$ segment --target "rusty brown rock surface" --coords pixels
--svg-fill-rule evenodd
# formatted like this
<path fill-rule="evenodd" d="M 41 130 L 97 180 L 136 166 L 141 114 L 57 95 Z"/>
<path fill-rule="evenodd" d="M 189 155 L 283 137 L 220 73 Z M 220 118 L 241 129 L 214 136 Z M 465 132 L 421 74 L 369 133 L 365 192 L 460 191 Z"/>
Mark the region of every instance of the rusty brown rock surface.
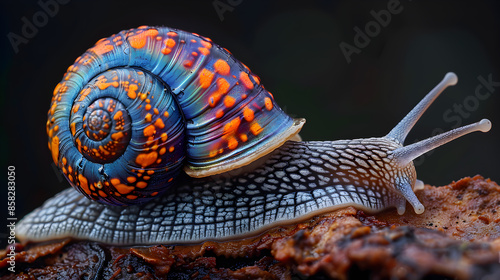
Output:
<path fill-rule="evenodd" d="M 410 209 L 400 217 L 393 208 L 373 216 L 349 207 L 298 224 L 277 228 L 255 238 L 221 243 L 211 242 L 190 246 L 156 246 L 125 248 L 92 242 L 63 240 L 49 244 L 37 244 L 17 245 L 16 275 L 7 271 L 8 265 L 5 251 L 0 252 L 0 278 L 5 279 L 75 279 L 251 279 L 343 279 L 500 279 L 500 215 L 497 211 L 500 205 L 500 187 L 494 182 L 478 176 L 472 178 L 466 178 L 446 186 L 436 188 L 428 185 L 416 194 L 427 210 L 421 215 L 417 215 Z"/>

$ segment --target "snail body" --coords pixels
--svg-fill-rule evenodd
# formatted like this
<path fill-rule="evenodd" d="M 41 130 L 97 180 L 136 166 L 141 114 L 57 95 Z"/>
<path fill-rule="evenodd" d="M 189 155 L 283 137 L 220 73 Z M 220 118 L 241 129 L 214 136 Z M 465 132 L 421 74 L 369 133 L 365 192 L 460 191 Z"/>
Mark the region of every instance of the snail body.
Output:
<path fill-rule="evenodd" d="M 65 190 L 25 217 L 17 226 L 17 237 L 23 241 L 42 241 L 66 237 L 71 237 L 121 245 L 172 243 L 195 243 L 207 240 L 229 240 L 255 235 L 272 227 L 288 224 L 350 204 L 371 213 L 394 207 L 403 215 L 407 200 L 418 215 L 425 209 L 413 192 L 424 184 L 417 180 L 413 159 L 447 142 L 474 131 L 489 131 L 492 123 L 486 119 L 403 147 L 406 136 L 423 113 L 447 86 L 457 84 L 457 75 L 450 73 L 416 105 L 414 109 L 384 137 L 314 142 L 290 141 L 302 126 L 305 120 L 293 120 L 281 111 L 270 94 L 244 65 L 234 59 L 228 52 L 200 36 L 166 28 L 141 27 L 135 30 L 123 31 L 99 42 L 76 61 L 56 88 L 47 125 L 49 144 L 53 158 L 75 189 Z M 98 97 L 89 97 L 96 91 Z M 185 174 L 179 170 L 184 166 Z"/>

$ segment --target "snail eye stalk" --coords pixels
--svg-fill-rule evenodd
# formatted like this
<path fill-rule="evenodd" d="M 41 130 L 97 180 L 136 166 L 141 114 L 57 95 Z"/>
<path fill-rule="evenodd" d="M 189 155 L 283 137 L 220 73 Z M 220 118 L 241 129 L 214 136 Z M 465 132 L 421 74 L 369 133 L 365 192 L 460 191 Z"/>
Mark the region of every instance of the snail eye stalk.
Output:
<path fill-rule="evenodd" d="M 397 148 L 393 152 L 398 163 L 402 168 L 408 164 L 413 160 L 423 154 L 453 140 L 470 133 L 477 131 L 488 132 L 491 128 L 491 121 L 484 119 L 476 123 L 457 128 L 452 130 L 404 147 Z M 457 75 L 449 71 L 445 76 L 441 82 L 435 87 L 408 113 L 385 137 L 394 140 L 400 144 L 404 144 L 404 141 L 411 129 L 431 104 L 448 86 L 455 85 L 458 81 Z"/>
<path fill-rule="evenodd" d="M 385 137 L 390 138 L 395 140 L 401 144 L 403 144 L 408 134 L 416 123 L 427 109 L 442 92 L 449 86 L 455 85 L 459 81 L 455 73 L 449 72 L 445 76 L 441 82 L 436 86 L 414 107 Z"/>
<path fill-rule="evenodd" d="M 418 142 L 413 144 L 396 149 L 393 153 L 397 157 L 398 162 L 401 166 L 405 166 L 413 160 L 423 154 L 460 137 L 476 131 L 487 132 L 491 129 L 492 123 L 487 119 L 482 119 L 481 121 L 461 127 L 452 130 Z"/>

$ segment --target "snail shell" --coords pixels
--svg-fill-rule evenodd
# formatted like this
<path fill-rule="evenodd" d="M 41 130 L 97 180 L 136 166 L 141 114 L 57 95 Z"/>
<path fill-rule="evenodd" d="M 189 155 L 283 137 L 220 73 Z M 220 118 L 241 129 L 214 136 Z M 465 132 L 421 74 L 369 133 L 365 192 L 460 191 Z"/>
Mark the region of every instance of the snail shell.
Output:
<path fill-rule="evenodd" d="M 47 120 L 48 144 L 54 161 L 64 174 L 72 186 L 88 198 L 111 205 L 123 205 L 140 204 L 162 193 L 174 184 L 182 167 L 191 177 L 204 177 L 225 172 L 246 165 L 271 152 L 298 133 L 305 121 L 292 119 L 281 110 L 274 100 L 273 95 L 260 84 L 259 80 L 245 65 L 238 61 L 226 50 L 212 43 L 210 39 L 191 33 L 164 27 L 143 27 L 127 30 L 99 41 L 74 62 L 55 89 Z"/>

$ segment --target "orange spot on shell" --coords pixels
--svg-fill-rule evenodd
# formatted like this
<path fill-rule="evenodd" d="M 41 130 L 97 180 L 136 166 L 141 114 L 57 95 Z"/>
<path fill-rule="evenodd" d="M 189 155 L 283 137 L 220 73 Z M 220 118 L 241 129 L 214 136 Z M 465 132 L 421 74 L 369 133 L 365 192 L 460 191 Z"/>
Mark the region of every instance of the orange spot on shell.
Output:
<path fill-rule="evenodd" d="M 208 88 L 210 85 L 213 79 L 214 75 L 214 73 L 206 69 L 202 69 L 200 72 L 199 76 L 200 86 L 202 88 Z"/>
<path fill-rule="evenodd" d="M 169 48 L 164 48 L 161 50 L 162 54 L 167 55 L 170 53 L 171 53 L 171 49 Z"/>
<path fill-rule="evenodd" d="M 156 131 L 155 127 L 153 126 L 155 125 L 150 125 L 145 128 L 144 128 L 143 132 L 144 136 L 148 137 L 154 135 L 154 134 Z"/>
<path fill-rule="evenodd" d="M 231 133 L 235 132 L 238 128 L 241 122 L 239 118 L 238 117 L 232 120 L 224 126 L 223 134 Z"/>
<path fill-rule="evenodd" d="M 77 100 L 81 102 L 82 101 L 90 94 L 91 90 L 91 88 L 87 88 L 83 89 L 80 93 L 80 98 Z"/>
<path fill-rule="evenodd" d="M 214 68 L 219 74 L 224 75 L 229 75 L 230 71 L 230 67 L 227 62 L 221 59 L 218 59 L 214 64 Z"/>
<path fill-rule="evenodd" d="M 114 48 L 114 46 L 109 44 L 111 44 L 112 43 L 108 40 L 103 40 L 105 41 L 100 41 L 92 48 L 91 49 L 96 55 L 101 56 L 113 50 Z"/>
<path fill-rule="evenodd" d="M 261 126 L 257 123 L 253 123 L 250 127 L 250 131 L 256 136 L 262 132 L 262 130 Z"/>
<path fill-rule="evenodd" d="M 220 95 L 216 94 L 214 94 L 209 97 L 209 101 L 208 102 L 211 107 L 215 107 L 215 106 L 218 102 L 220 99 Z"/>
<path fill-rule="evenodd" d="M 224 113 L 222 109 L 218 109 L 216 113 L 216 117 L 219 118 L 221 118 L 224 114 Z"/>
<path fill-rule="evenodd" d="M 80 104 L 75 104 L 77 105 L 73 106 L 73 112 L 75 115 L 78 111 L 80 106 Z"/>
<path fill-rule="evenodd" d="M 113 117 L 114 120 L 120 120 L 118 119 L 122 118 L 123 114 L 123 112 L 121 111 L 117 111 Z"/>
<path fill-rule="evenodd" d="M 203 47 L 209 49 L 212 47 L 212 44 L 208 42 L 201 40 L 200 42 Z"/>
<path fill-rule="evenodd" d="M 58 83 L 54 89 L 53 94 L 54 95 L 55 95 L 60 91 L 58 90 L 62 87 L 62 83 Z"/>
<path fill-rule="evenodd" d="M 162 133 L 161 136 L 160 135 L 162 141 L 165 142 L 168 138 L 168 137 L 167 133 Z"/>
<path fill-rule="evenodd" d="M 245 134 L 240 134 L 240 138 L 242 142 L 246 142 L 248 140 L 248 136 Z"/>
<path fill-rule="evenodd" d="M 58 165 L 59 147 L 59 140 L 58 136 L 56 136 L 52 138 L 50 148 L 53 160 L 56 165 Z"/>
<path fill-rule="evenodd" d="M 173 152 L 175 148 L 173 147 L 175 146 L 171 146 L 169 149 L 169 152 Z"/>
<path fill-rule="evenodd" d="M 252 75 L 253 78 L 257 84 L 260 84 L 260 78 L 258 76 L 254 75 Z"/>
<path fill-rule="evenodd" d="M 84 192 L 90 195 L 91 192 L 88 186 L 88 181 L 86 177 L 85 177 L 81 174 L 78 175 L 78 180 L 80 184 L 80 188 L 84 190 Z"/>
<path fill-rule="evenodd" d="M 74 136 L 76 132 L 76 123 L 72 122 L 74 123 L 71 123 L 70 128 L 72 135 Z"/>
<path fill-rule="evenodd" d="M 127 195 L 126 198 L 132 200 L 138 199 L 137 198 L 137 196 L 135 195 Z"/>
<path fill-rule="evenodd" d="M 206 56 L 210 54 L 210 52 L 207 48 L 199 47 L 198 50 L 200 53 Z"/>
<path fill-rule="evenodd" d="M 132 99 L 135 99 L 137 96 L 136 89 L 137 91 L 138 87 L 136 84 L 131 84 L 129 87 L 128 91 L 127 96 Z"/>
<path fill-rule="evenodd" d="M 146 45 L 147 39 L 148 37 L 152 37 L 155 38 L 158 34 L 158 30 L 154 29 L 150 29 L 150 30 L 145 31 L 135 35 L 130 36 L 129 39 L 130 44 L 133 48 L 138 49 L 142 48 Z"/>
<path fill-rule="evenodd" d="M 122 194 L 127 194 L 134 190 L 134 187 L 126 185 L 127 184 L 116 184 L 118 185 L 114 185 L 114 186 L 119 193 Z"/>
<path fill-rule="evenodd" d="M 253 89 L 253 84 L 250 79 L 247 73 L 245 72 L 241 72 L 240 75 L 240 79 L 244 86 L 248 89 Z"/>
<path fill-rule="evenodd" d="M 247 107 L 245 107 L 243 111 L 243 115 L 245 120 L 249 122 L 253 121 L 254 117 L 254 111 L 251 109 Z"/>
<path fill-rule="evenodd" d="M 154 125 L 160 129 L 162 129 L 166 126 L 165 125 L 161 118 L 159 118 L 155 121 Z"/>
<path fill-rule="evenodd" d="M 267 97 L 263 100 L 265 101 L 265 105 L 266 109 L 270 111 L 271 110 L 273 109 L 273 104 L 270 98 L 268 97 Z"/>
<path fill-rule="evenodd" d="M 171 48 L 173 48 L 176 44 L 176 43 L 173 39 L 169 38 L 164 41 L 164 42 L 166 46 L 166 47 Z"/>
<path fill-rule="evenodd" d="M 211 151 L 209 153 L 209 157 L 215 157 L 218 153 L 218 151 L 216 150 Z"/>
<path fill-rule="evenodd" d="M 228 145 L 229 149 L 234 150 L 238 145 L 238 141 L 233 137 L 232 137 L 228 139 Z"/>
<path fill-rule="evenodd" d="M 136 163 L 142 166 L 142 167 L 146 167 L 152 164 L 156 161 L 158 157 L 158 153 L 155 151 L 149 153 L 145 153 L 139 154 L 136 158 Z"/>
<path fill-rule="evenodd" d="M 224 101 L 224 105 L 228 108 L 232 107 L 235 103 L 235 101 L 236 101 L 234 97 L 227 95 L 229 96 L 225 96 Z"/>
<path fill-rule="evenodd" d="M 109 83 L 105 82 L 107 81 L 106 79 L 98 78 L 95 84 L 100 90 L 104 90 L 108 88 L 110 86 L 112 86 L 116 88 L 120 85 L 119 84 L 117 81 L 114 81 Z"/>
<path fill-rule="evenodd" d="M 133 183 L 138 179 L 136 177 L 130 176 L 128 178 L 127 176 L 127 180 L 129 183 Z"/>
<path fill-rule="evenodd" d="M 140 183 L 139 181 L 136 185 L 136 187 L 140 188 L 144 188 L 147 187 L 147 183 L 142 181 Z"/>
<path fill-rule="evenodd" d="M 111 136 L 112 140 L 116 141 L 120 141 L 120 138 L 121 140 L 124 136 L 123 132 L 119 131 L 121 132 L 113 133 Z"/>
<path fill-rule="evenodd" d="M 219 101 L 222 95 L 226 94 L 228 91 L 230 86 L 226 79 L 222 78 L 218 78 L 216 83 L 217 85 L 217 90 L 213 92 L 213 93 L 209 98 L 208 102 L 211 107 L 215 107 Z"/>

